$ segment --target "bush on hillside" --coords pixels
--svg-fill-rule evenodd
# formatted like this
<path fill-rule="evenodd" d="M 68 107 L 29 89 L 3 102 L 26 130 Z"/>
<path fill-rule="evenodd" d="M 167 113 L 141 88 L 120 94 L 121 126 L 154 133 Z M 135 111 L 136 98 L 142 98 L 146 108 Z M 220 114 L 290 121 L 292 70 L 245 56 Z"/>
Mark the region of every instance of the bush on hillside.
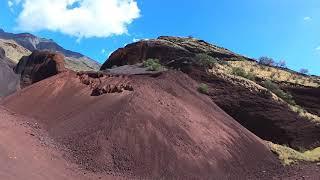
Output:
<path fill-rule="evenodd" d="M 198 64 L 203 67 L 211 68 L 217 63 L 219 62 L 216 59 L 209 55 L 204 53 L 198 53 L 200 54 L 196 54 L 195 58 Z"/>
<path fill-rule="evenodd" d="M 278 85 L 274 83 L 269 80 L 267 80 L 263 82 L 263 86 L 275 94 L 280 98 L 287 102 L 288 103 L 294 105 L 296 104 L 294 100 L 293 99 L 292 95 L 283 91 Z"/>
<path fill-rule="evenodd" d="M 198 91 L 203 94 L 208 94 L 209 90 L 209 88 L 207 84 L 201 83 L 198 88 Z"/>
<path fill-rule="evenodd" d="M 275 65 L 275 61 L 271 58 L 267 57 L 260 57 L 258 60 L 259 64 L 270 66 L 274 66 Z"/>
<path fill-rule="evenodd" d="M 308 71 L 310 70 L 303 68 L 302 69 L 301 68 L 299 72 L 303 74 L 307 74 L 306 75 L 310 72 Z"/>
<path fill-rule="evenodd" d="M 143 66 L 147 68 L 149 69 L 147 70 L 154 71 L 159 71 L 162 67 L 162 66 L 159 61 L 158 59 L 147 59 L 147 60 L 143 62 Z"/>
<path fill-rule="evenodd" d="M 253 73 L 249 72 L 248 73 L 242 68 L 238 67 L 234 67 L 233 69 L 232 67 L 232 74 L 238 76 L 240 76 L 250 80 L 254 81 L 256 77 Z"/>

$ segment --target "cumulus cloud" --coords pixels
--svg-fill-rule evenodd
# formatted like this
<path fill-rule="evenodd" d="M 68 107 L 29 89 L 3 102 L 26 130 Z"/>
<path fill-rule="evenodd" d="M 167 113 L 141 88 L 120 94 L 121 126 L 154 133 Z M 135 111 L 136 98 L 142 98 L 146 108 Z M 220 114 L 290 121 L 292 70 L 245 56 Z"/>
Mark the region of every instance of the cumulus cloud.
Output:
<path fill-rule="evenodd" d="M 114 35 L 127 34 L 127 26 L 133 22 L 136 19 L 140 17 L 140 10 L 136 1 L 137 0 L 15 0 L 17 5 L 21 5 L 22 9 L 18 16 L 17 21 L 18 23 L 17 28 L 25 31 L 37 31 L 44 30 L 55 31 L 79 38 L 102 37 L 108 37 Z"/>
<path fill-rule="evenodd" d="M 14 2 L 10 0 L 8 2 L 8 7 L 11 8 L 14 4 Z"/>
<path fill-rule="evenodd" d="M 304 17 L 304 21 L 311 21 L 313 19 L 311 17 L 307 16 L 308 17 Z"/>

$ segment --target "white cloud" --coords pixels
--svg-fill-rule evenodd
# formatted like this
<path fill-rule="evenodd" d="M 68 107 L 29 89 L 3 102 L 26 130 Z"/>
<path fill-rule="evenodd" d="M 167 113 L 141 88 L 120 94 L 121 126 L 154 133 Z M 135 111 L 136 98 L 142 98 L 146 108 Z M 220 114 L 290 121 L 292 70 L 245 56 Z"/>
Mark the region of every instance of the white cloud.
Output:
<path fill-rule="evenodd" d="M 17 28 L 26 31 L 36 31 L 45 30 L 56 31 L 79 38 L 102 37 L 108 37 L 114 35 L 127 34 L 127 26 L 132 23 L 132 21 L 140 17 L 140 11 L 138 6 L 136 0 L 15 0 L 15 4 L 22 5 L 22 9 L 17 19 L 18 24 Z"/>
<path fill-rule="evenodd" d="M 10 0 L 8 2 L 8 7 L 11 8 L 14 4 L 14 2 Z"/>
<path fill-rule="evenodd" d="M 304 17 L 304 21 L 311 21 L 313 19 L 311 17 L 307 16 L 308 17 Z"/>
<path fill-rule="evenodd" d="M 319 46 L 315 48 L 316 51 L 320 51 L 320 46 Z"/>
<path fill-rule="evenodd" d="M 132 42 L 136 42 L 140 41 L 140 39 L 134 38 L 133 38 Z"/>

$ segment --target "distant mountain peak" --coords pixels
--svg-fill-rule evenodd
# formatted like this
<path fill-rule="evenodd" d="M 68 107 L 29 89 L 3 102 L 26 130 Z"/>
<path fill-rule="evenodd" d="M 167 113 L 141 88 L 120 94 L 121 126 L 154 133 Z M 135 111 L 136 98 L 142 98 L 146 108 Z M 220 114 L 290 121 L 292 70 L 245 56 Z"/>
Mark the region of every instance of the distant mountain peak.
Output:
<path fill-rule="evenodd" d="M 36 50 L 45 51 L 57 52 L 61 53 L 66 57 L 67 65 L 70 69 L 78 71 L 81 70 L 97 70 L 100 68 L 100 64 L 94 60 L 84 55 L 77 52 L 71 51 L 64 48 L 55 42 L 51 39 L 49 39 L 38 37 L 30 33 L 17 33 L 19 34 L 10 33 L 6 32 L 1 29 L 0 30 L 0 39 L 12 40 L 14 41 L 31 52 Z"/>

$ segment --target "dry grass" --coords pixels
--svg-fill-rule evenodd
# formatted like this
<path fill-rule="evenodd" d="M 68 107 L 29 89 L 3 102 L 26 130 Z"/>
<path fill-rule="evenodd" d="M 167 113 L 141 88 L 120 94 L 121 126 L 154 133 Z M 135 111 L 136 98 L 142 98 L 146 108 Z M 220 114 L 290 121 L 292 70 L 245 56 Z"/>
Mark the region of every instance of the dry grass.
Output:
<path fill-rule="evenodd" d="M 301 107 L 300 106 L 296 106 L 290 105 L 288 104 L 291 110 L 299 114 L 299 116 L 310 120 L 315 123 L 320 123 L 320 117 L 316 115 L 310 113 L 305 110 Z"/>
<path fill-rule="evenodd" d="M 10 40 L 6 40 L 0 39 L 0 47 L 1 47 L 5 50 L 6 54 L 7 57 L 16 63 L 18 63 L 20 59 L 24 56 L 27 56 L 31 54 L 31 52 L 23 47 L 19 45 L 14 41 Z"/>
<path fill-rule="evenodd" d="M 254 74 L 258 77 L 262 79 L 275 81 L 278 82 L 287 82 L 310 87 L 319 87 L 320 85 L 320 78 L 309 76 L 304 76 L 300 74 L 288 71 L 274 67 L 270 67 L 258 64 L 259 63 L 248 61 L 229 61 L 230 66 L 234 68 L 234 67 L 238 67 L 243 68 L 246 72 L 250 72 Z"/>
<path fill-rule="evenodd" d="M 279 159 L 281 160 L 284 165 L 288 165 L 297 163 L 302 162 L 319 162 L 320 160 L 320 147 L 319 147 L 315 149 L 303 152 L 300 152 L 293 149 L 289 147 L 282 145 L 275 144 L 271 142 L 267 142 L 268 146 L 270 147 L 271 151 L 278 155 Z"/>

